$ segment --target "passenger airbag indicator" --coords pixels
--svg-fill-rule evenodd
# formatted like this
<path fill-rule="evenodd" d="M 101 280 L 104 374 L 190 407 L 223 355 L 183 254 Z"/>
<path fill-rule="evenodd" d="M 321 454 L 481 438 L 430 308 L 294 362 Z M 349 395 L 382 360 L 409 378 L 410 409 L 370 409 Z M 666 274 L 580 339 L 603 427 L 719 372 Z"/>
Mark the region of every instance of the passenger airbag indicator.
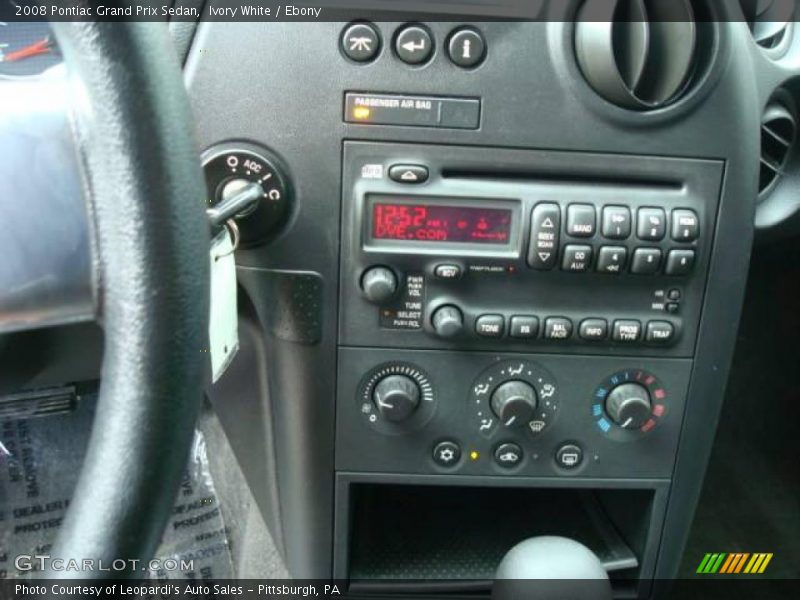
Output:
<path fill-rule="evenodd" d="M 480 108 L 480 100 L 471 98 L 434 97 L 399 95 L 377 94 L 347 93 L 345 99 L 345 108 L 344 121 L 352 123 L 466 129 L 475 129 L 479 126 Z"/>

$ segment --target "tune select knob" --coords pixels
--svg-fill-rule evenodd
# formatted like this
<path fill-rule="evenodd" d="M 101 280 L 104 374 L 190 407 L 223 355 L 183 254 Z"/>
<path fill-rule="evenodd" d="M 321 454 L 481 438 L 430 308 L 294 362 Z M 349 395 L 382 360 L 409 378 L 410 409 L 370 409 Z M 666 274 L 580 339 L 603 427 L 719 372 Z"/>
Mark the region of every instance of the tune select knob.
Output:
<path fill-rule="evenodd" d="M 398 284 L 397 278 L 392 270 L 386 267 L 374 266 L 366 270 L 362 276 L 361 285 L 365 297 L 371 302 L 380 305 L 390 300 L 396 293 Z"/>
<path fill-rule="evenodd" d="M 373 393 L 373 400 L 380 414 L 389 421 L 396 422 L 402 421 L 409 417 L 416 409 L 420 400 L 420 391 L 416 382 L 408 376 L 402 375 L 390 375 L 380 380 L 375 386 Z"/>
<path fill-rule="evenodd" d="M 651 400 L 648 390 L 642 385 L 635 383 L 626 383 L 613 388 L 606 400 L 605 409 L 610 418 L 618 425 L 624 429 L 638 429 L 648 420 L 651 414 Z"/>
<path fill-rule="evenodd" d="M 527 383 L 520 381 L 507 381 L 496 388 L 491 398 L 491 406 L 501 423 L 507 427 L 519 427 L 527 423 L 533 418 L 537 405 L 537 395 L 535 389 Z"/>
<path fill-rule="evenodd" d="M 446 305 L 438 308 L 433 314 L 431 319 L 434 330 L 439 337 L 450 338 L 459 334 L 463 329 L 463 316 L 460 310 L 456 306 L 450 305 Z"/>

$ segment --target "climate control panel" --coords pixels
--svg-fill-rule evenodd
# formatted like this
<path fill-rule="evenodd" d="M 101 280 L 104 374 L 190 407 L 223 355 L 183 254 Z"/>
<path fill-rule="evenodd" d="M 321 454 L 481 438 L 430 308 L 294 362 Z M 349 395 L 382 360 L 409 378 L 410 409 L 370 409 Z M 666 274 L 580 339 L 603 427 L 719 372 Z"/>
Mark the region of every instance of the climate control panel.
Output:
<path fill-rule="evenodd" d="M 402 350 L 367 348 L 341 348 L 337 409 L 337 469 L 344 471 L 518 476 L 669 477 L 673 464 L 691 365 L 689 359 L 641 359 L 598 356 L 531 355 L 429 350 Z"/>

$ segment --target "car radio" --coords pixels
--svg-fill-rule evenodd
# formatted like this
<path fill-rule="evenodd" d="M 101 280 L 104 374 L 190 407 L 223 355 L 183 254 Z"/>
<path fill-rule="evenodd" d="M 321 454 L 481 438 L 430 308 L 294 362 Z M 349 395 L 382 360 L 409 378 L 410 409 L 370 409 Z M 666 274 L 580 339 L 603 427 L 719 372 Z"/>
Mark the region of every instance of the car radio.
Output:
<path fill-rule="evenodd" d="M 346 344 L 435 348 L 448 347 L 560 351 L 587 353 L 629 352 L 631 347 L 651 355 L 690 356 L 692 351 L 715 217 L 722 165 L 713 161 L 584 155 L 518 150 L 392 145 L 351 142 L 345 144 L 344 176 L 341 340 Z"/>

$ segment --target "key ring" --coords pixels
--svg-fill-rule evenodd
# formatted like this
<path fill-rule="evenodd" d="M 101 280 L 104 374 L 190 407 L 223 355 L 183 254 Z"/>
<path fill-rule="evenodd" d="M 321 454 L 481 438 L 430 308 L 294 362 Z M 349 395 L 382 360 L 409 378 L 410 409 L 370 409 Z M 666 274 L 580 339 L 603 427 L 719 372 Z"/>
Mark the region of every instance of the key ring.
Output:
<path fill-rule="evenodd" d="M 241 238 L 240 230 L 234 219 L 228 219 L 224 224 L 224 226 L 229 232 L 232 238 L 232 246 L 230 250 L 224 253 L 215 256 L 215 261 L 234 253 L 238 248 Z"/>

